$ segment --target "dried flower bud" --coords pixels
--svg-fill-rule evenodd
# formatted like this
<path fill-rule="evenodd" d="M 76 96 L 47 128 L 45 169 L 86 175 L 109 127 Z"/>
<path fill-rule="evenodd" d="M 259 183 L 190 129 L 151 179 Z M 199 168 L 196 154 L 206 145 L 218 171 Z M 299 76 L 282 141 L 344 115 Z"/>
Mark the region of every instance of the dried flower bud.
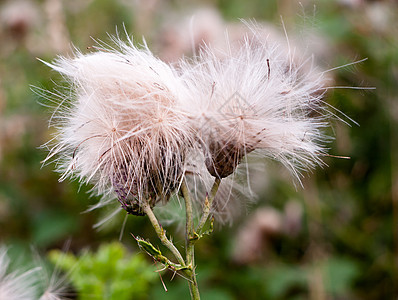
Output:
<path fill-rule="evenodd" d="M 244 145 L 239 144 L 235 142 L 217 141 L 214 140 L 209 143 L 206 153 L 205 164 L 208 171 L 212 176 L 219 178 L 224 178 L 232 174 L 235 170 L 243 157 L 254 149 L 246 149 Z"/>

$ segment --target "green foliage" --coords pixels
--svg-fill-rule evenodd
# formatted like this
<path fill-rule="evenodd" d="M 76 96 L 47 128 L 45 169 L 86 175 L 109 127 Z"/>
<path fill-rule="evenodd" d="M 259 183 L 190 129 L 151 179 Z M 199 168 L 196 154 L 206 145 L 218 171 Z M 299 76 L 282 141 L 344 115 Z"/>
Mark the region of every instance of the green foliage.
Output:
<path fill-rule="evenodd" d="M 45 247 L 52 244 L 51 243 L 55 240 L 62 238 L 66 238 L 67 234 L 78 229 L 75 222 L 74 218 L 70 215 L 60 211 L 52 210 L 48 211 L 44 211 L 39 213 L 37 217 L 33 220 L 32 237 L 34 243 Z"/>
<path fill-rule="evenodd" d="M 308 275 L 306 270 L 302 268 L 294 266 L 284 265 L 276 265 L 266 269 L 266 274 L 264 282 L 265 293 L 269 299 L 285 299 L 284 297 L 289 290 L 294 288 L 302 290 L 306 288 Z"/>
<path fill-rule="evenodd" d="M 336 297 L 342 296 L 348 292 L 355 279 L 359 274 L 359 270 L 358 265 L 349 259 L 346 259 L 334 257 L 328 260 L 322 267 L 323 272 L 325 280 L 325 289 L 332 295 Z"/>
<path fill-rule="evenodd" d="M 153 267 L 147 263 L 142 255 L 130 255 L 121 243 L 115 242 L 108 244 L 102 244 L 99 248 L 96 253 L 86 251 L 77 257 L 71 253 L 65 254 L 55 249 L 48 254 L 51 261 L 65 271 L 77 292 L 78 290 L 79 299 L 83 300 L 90 299 L 122 300 L 139 299 L 147 299 L 150 284 L 157 276 Z"/>
<path fill-rule="evenodd" d="M 277 265 L 271 266 L 265 270 L 265 280 L 264 289 L 268 299 L 291 299 L 288 293 L 295 290 L 297 295 L 299 290 L 305 296 L 304 290 L 305 292 L 309 284 L 310 276 L 315 272 L 314 269 L 318 267 L 321 271 L 321 275 L 324 280 L 325 290 L 331 295 L 335 297 L 343 297 L 349 291 L 349 287 L 358 273 L 358 268 L 352 261 L 335 257 L 325 261 L 318 266 L 305 266 Z"/>

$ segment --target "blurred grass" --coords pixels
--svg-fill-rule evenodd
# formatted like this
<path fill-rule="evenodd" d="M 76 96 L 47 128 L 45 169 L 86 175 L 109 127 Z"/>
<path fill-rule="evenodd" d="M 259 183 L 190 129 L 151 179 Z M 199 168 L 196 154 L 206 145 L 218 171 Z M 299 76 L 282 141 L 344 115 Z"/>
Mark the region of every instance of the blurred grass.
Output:
<path fill-rule="evenodd" d="M 331 144 L 331 154 L 350 156 L 350 160 L 324 158 L 329 166 L 310 175 L 311 179 L 305 181 L 305 190 L 297 189 L 278 172 L 268 172 L 274 174 L 255 208 L 269 205 L 281 210 L 289 199 L 297 199 L 304 207 L 303 227 L 297 237 L 279 236 L 267 244 L 266 256 L 254 265 L 236 265 L 231 258 L 233 243 L 243 220 L 237 220 L 234 226 L 217 231 L 213 237 L 201 240 L 197 249 L 199 279 L 205 299 L 390 299 L 397 295 L 398 205 L 398 158 L 396 148 L 398 141 L 398 48 L 397 3 L 390 1 L 345 1 L 353 5 L 342 5 L 343 1 L 282 1 L 209 1 L 205 4 L 215 6 L 226 20 L 235 22 L 237 18 L 255 18 L 259 21 L 269 21 L 281 29 L 280 14 L 287 27 L 288 34 L 300 32 L 316 32 L 329 47 L 327 55 L 322 55 L 321 62 L 326 66 L 333 67 L 365 58 L 369 60 L 356 65 L 335 71 L 335 86 L 368 86 L 378 88 L 372 91 L 336 89 L 329 92 L 327 101 L 359 123 L 350 127 L 340 122 L 333 124 L 338 139 Z M 63 1 L 62 10 L 51 19 L 44 7 L 52 1 L 29 1 L 37 10 L 36 21 L 28 21 L 23 36 L 7 25 L 2 14 L 0 33 L 0 135 L 0 241 L 26 250 L 32 244 L 43 253 L 49 249 L 62 248 L 66 239 L 71 238 L 71 251 L 77 251 L 85 247 L 95 248 L 100 244 L 118 237 L 124 217 L 121 213 L 101 232 L 91 228 L 101 217 L 103 212 L 97 211 L 81 214 L 97 200 L 88 197 L 89 187 L 80 187 L 76 182 L 59 182 L 52 165 L 41 168 L 40 162 L 45 158 L 46 152 L 37 148 L 51 138 L 46 124 L 52 111 L 40 105 L 41 99 L 30 90 L 30 84 L 51 90 L 56 85 L 51 81 L 57 76 L 35 58 L 51 60 L 57 55 L 70 53 L 70 49 L 50 36 L 60 23 L 66 31 L 57 33 L 83 51 L 94 43 L 91 38 L 106 40 L 106 33 L 114 33 L 124 25 L 129 33 L 140 38 L 142 34 L 148 35 L 149 45 L 156 42 L 156 33 L 170 14 L 199 6 L 201 2 L 155 1 L 153 7 L 143 2 L 134 5 L 127 1 Z M 146 218 L 128 218 L 122 242 L 138 251 L 128 232 L 154 238 Z M 184 281 L 178 278 L 172 281 L 165 280 L 170 292 L 164 294 L 160 282 L 153 287 L 153 298 L 175 299 L 180 292 L 188 293 Z M 306 275 L 319 265 L 324 283 L 317 283 Z M 0 10 L 4 11 L 7 1 L 0 1 Z M 273 170 L 280 167 L 269 162 L 268 167 Z"/>

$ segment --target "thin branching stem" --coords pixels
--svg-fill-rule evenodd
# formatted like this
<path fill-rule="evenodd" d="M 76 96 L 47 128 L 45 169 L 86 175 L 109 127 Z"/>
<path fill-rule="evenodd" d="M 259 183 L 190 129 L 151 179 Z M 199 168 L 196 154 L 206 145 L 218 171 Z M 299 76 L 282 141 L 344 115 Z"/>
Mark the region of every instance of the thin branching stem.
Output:
<path fill-rule="evenodd" d="M 186 266 L 186 264 L 181 254 L 172 242 L 167 238 L 165 230 L 162 228 L 152 210 L 148 202 L 145 202 L 142 206 L 143 211 L 145 212 L 153 226 L 159 238 L 164 245 L 171 251 L 178 261 L 182 266 Z"/>
<path fill-rule="evenodd" d="M 191 268 L 192 272 L 189 283 L 191 298 L 195 300 L 200 300 L 199 290 L 196 278 L 195 268 L 194 251 L 194 241 L 195 237 L 193 217 L 193 213 L 192 202 L 188 187 L 184 179 L 181 186 L 181 191 L 183 195 L 185 203 L 186 215 L 186 259 L 187 265 Z"/>
<path fill-rule="evenodd" d="M 194 234 L 193 213 L 192 202 L 188 188 L 186 184 L 185 179 L 182 183 L 181 188 L 185 203 L 186 215 L 186 238 L 187 254 L 186 252 L 187 260 L 188 265 L 191 260 L 192 262 L 193 256 L 193 247 L 188 248 L 188 246 L 192 246 L 191 245 L 190 241 L 195 238 Z"/>
<path fill-rule="evenodd" d="M 186 216 L 186 262 L 179 251 L 171 241 L 167 237 L 164 229 L 162 228 L 152 210 L 148 202 L 143 203 L 142 208 L 151 222 L 160 240 L 173 254 L 181 265 L 186 268 L 184 272 L 187 276 L 191 297 L 192 300 L 200 300 L 200 296 L 196 277 L 195 268 L 196 270 L 194 255 L 194 246 L 205 224 L 208 219 L 213 202 L 222 179 L 216 178 L 209 195 L 207 195 L 201 218 L 198 225 L 196 232 L 195 231 L 192 201 L 190 193 L 185 180 L 184 179 L 181 185 L 181 190 L 185 202 Z"/>
<path fill-rule="evenodd" d="M 221 182 L 221 178 L 215 178 L 212 188 L 209 195 L 206 196 L 205 203 L 203 209 L 203 213 L 199 222 L 198 226 L 196 230 L 197 233 L 200 234 L 209 216 L 211 207 Z"/>

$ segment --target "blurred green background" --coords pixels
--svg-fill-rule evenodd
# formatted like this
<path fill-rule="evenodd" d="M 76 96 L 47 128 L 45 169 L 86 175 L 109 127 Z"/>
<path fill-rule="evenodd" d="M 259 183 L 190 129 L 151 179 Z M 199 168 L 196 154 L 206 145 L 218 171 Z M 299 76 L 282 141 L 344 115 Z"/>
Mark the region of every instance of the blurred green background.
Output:
<path fill-rule="evenodd" d="M 31 244 L 44 256 L 51 249 L 62 249 L 69 239 L 68 250 L 78 254 L 82 249 L 96 249 L 102 244 L 119 239 L 125 214 L 120 213 L 98 231 L 92 227 L 108 213 L 103 210 L 81 213 L 98 200 L 88 195 L 89 188 L 70 181 L 60 183 L 52 165 L 42 167 L 41 162 L 48 153 L 38 147 L 50 139 L 52 130 L 47 127 L 52 110 L 38 103 L 46 101 L 31 91 L 30 85 L 53 90 L 60 77 L 35 58 L 51 61 L 58 55 L 71 53 L 71 43 L 84 52 L 94 44 L 91 37 L 107 41 L 107 33 L 113 34 L 125 26 L 128 33 L 139 39 L 144 35 L 150 48 L 163 59 L 173 61 L 190 49 L 191 44 L 183 35 L 192 14 L 199 13 L 208 27 L 198 33 L 201 39 L 218 39 L 214 32 L 238 26 L 238 18 L 253 19 L 283 33 L 281 15 L 290 38 L 299 37 L 297 44 L 314 56 L 321 67 L 327 69 L 368 58 L 365 62 L 333 71 L 334 86 L 357 86 L 376 87 L 376 90 L 333 89 L 328 93 L 327 101 L 360 124 L 351 127 L 339 121 L 332 122 L 336 139 L 331 145 L 330 154 L 348 156 L 352 159 L 324 158 L 328 166 L 306 175 L 303 181 L 304 188 L 296 187 L 289 176 L 276 163 L 266 162 L 267 170 L 255 184 L 262 187 L 258 201 L 230 226 L 219 227 L 212 236 L 202 239 L 197 245 L 198 279 L 203 299 L 397 299 L 398 293 L 398 140 L 398 5 L 396 1 L 332 0 L 319 1 L 213 0 L 202 1 L 162 0 L 137 1 L 77 0 L 0 1 L 0 242 L 11 247 L 10 255 L 16 258 L 29 257 Z M 149 282 L 149 292 L 141 299 L 188 299 L 188 289 L 185 281 L 164 271 L 162 276 L 168 289 L 166 294 L 159 279 Z M 132 253 L 140 252 L 130 233 L 148 238 L 159 244 L 146 218 L 129 216 L 121 240 Z M 180 232 L 175 238 L 176 245 L 183 247 L 183 236 Z"/>

